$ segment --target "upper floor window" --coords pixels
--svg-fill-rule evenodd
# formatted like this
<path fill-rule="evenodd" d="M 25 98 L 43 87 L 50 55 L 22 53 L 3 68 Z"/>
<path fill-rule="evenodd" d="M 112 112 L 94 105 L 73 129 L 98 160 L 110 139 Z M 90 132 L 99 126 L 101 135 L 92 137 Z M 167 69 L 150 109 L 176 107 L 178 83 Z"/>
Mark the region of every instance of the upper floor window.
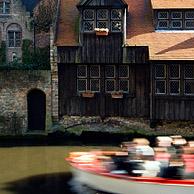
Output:
<path fill-rule="evenodd" d="M 17 24 L 10 24 L 12 25 L 8 26 L 7 32 L 8 42 L 8 47 L 21 47 L 22 39 L 22 32 L 21 27 Z"/>
<path fill-rule="evenodd" d="M 120 9 L 110 9 L 112 10 L 104 9 L 96 9 L 98 10 L 90 9 L 86 9 L 84 10 L 83 11 L 83 19 L 82 28 L 84 32 L 93 32 L 95 28 L 107 28 L 112 32 L 121 32 L 122 30 L 122 10 Z"/>
<path fill-rule="evenodd" d="M 9 14 L 10 12 L 10 2 L 8 0 L 4 0 L 0 2 L 0 14 Z"/>
<path fill-rule="evenodd" d="M 189 10 L 185 11 L 179 10 L 164 10 L 156 12 L 157 20 L 156 25 L 156 29 L 161 30 L 187 30 L 194 29 L 194 10 Z"/>

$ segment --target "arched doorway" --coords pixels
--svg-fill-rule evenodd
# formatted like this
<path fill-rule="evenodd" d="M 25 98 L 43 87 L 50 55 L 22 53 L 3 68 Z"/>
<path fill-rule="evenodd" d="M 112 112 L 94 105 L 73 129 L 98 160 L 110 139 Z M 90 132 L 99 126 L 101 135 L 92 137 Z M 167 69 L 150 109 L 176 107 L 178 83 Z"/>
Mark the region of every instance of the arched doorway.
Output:
<path fill-rule="evenodd" d="M 34 131 L 35 130 L 45 130 L 45 126 L 46 110 L 46 97 L 45 93 L 40 90 L 36 89 L 34 89 L 30 91 L 27 96 L 28 116 L 28 130 Z"/>

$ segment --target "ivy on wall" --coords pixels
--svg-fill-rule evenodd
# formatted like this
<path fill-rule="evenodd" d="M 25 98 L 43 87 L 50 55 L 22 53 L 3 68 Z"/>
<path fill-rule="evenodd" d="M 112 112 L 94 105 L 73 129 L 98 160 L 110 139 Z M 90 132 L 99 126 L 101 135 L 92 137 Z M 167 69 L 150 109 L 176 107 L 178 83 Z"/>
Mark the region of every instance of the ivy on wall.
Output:
<path fill-rule="evenodd" d="M 3 41 L 1 42 L 0 51 L 0 65 L 2 65 L 6 63 L 6 45 L 5 41 Z"/>
<path fill-rule="evenodd" d="M 16 60 L 7 64 L 6 63 L 6 45 L 4 42 L 4 46 L 1 46 L 0 51 L 0 70 L 43 70 L 50 70 L 50 48 L 49 46 L 42 48 L 34 48 L 32 40 L 24 39 L 22 43 L 22 62 L 19 61 L 21 60 Z M 2 54 L 1 53 L 1 52 L 5 54 L 4 55 Z M 5 45 L 5 49 L 4 47 Z"/>
<path fill-rule="evenodd" d="M 34 56 L 33 49 L 33 42 L 31 40 L 25 39 L 24 38 L 22 45 L 22 63 L 27 64 L 33 64 L 33 54 Z"/>

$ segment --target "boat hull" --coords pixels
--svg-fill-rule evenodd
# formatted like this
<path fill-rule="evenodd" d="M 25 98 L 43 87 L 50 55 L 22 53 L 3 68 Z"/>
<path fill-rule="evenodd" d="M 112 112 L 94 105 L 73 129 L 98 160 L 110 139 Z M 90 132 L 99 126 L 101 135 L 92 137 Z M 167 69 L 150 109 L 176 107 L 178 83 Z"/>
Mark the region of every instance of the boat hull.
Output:
<path fill-rule="evenodd" d="M 165 184 L 159 184 L 143 182 L 140 182 L 132 180 L 126 180 L 109 176 L 98 174 L 91 172 L 86 171 L 78 168 L 72 167 L 72 171 L 77 180 L 82 183 L 88 185 L 88 186 L 101 191 L 118 194 L 179 194 L 177 193 L 184 194 L 194 194 L 194 186 L 183 185 Z"/>

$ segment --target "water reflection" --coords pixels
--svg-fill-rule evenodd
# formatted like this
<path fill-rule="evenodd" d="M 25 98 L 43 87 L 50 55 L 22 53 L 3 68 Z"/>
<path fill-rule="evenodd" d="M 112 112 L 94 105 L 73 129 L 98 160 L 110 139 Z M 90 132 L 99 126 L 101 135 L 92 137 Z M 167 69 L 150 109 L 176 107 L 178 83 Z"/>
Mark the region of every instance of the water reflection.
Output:
<path fill-rule="evenodd" d="M 0 148 L 0 194 L 98 194 L 103 194 L 88 188 L 85 186 L 80 184 L 74 180 L 70 171 L 69 166 L 64 160 L 69 154 L 69 152 L 76 151 L 87 151 L 93 149 L 116 149 L 112 147 L 90 146 L 39 146 L 35 147 L 20 147 Z"/>

